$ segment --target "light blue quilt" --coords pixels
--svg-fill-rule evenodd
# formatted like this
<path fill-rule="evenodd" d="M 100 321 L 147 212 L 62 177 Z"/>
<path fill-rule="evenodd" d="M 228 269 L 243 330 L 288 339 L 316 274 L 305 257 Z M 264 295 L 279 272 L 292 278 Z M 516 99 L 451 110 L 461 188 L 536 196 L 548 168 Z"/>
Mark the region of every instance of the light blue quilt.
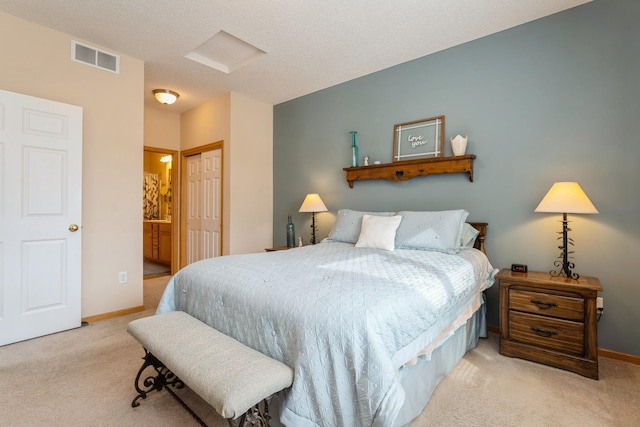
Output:
<path fill-rule="evenodd" d="M 243 343 L 293 368 L 295 373 L 292 388 L 284 392 L 281 422 L 288 426 L 391 426 L 404 401 L 404 393 L 397 377 L 398 369 L 425 348 L 451 323 L 479 298 L 481 291 L 492 285 L 496 271 L 482 253 L 474 249 L 463 250 L 455 255 L 429 251 L 401 250 L 390 252 L 377 249 L 356 248 L 350 243 L 324 242 L 320 244 L 284 251 L 219 257 L 194 263 L 177 273 L 169 283 L 158 308 L 158 313 L 182 310 Z"/>

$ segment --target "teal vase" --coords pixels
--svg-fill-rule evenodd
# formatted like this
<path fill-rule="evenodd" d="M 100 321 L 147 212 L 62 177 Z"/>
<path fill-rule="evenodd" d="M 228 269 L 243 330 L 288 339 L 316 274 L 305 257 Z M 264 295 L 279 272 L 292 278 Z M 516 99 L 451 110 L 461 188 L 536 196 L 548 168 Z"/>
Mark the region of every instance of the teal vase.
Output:
<path fill-rule="evenodd" d="M 288 215 L 288 222 L 286 226 L 287 247 L 291 248 L 295 246 L 295 228 L 293 223 L 292 222 L 292 217 Z"/>
<path fill-rule="evenodd" d="M 352 151 L 351 167 L 358 167 L 359 151 L 356 139 L 357 131 L 351 131 L 352 141 L 351 149 Z"/>

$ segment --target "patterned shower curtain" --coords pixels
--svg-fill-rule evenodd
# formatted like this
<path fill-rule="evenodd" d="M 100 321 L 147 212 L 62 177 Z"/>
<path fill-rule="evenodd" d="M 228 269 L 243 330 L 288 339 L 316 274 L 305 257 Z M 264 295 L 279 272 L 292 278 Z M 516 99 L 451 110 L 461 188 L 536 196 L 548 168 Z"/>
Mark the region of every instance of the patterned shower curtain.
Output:
<path fill-rule="evenodd" d="M 143 178 L 143 204 L 144 220 L 155 220 L 159 219 L 159 178 L 158 174 L 145 172 Z"/>

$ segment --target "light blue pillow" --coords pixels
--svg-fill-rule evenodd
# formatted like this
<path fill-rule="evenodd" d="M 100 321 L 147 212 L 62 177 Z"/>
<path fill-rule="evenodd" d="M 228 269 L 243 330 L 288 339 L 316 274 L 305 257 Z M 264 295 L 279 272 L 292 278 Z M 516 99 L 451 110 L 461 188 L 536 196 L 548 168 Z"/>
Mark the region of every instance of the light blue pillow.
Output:
<path fill-rule="evenodd" d="M 463 248 L 473 248 L 477 237 L 480 232 L 470 224 L 465 222 L 463 225 L 460 241 L 460 246 Z"/>
<path fill-rule="evenodd" d="M 460 245 L 463 228 L 466 219 L 469 214 L 466 210 L 459 210 L 435 211 L 401 211 L 396 213 L 404 217 L 397 231 L 395 245 L 396 249 L 404 249 L 433 250 L 450 253 L 457 253 L 460 249 Z"/>
<path fill-rule="evenodd" d="M 393 212 L 370 212 L 358 211 L 347 209 L 339 210 L 332 230 L 329 235 L 325 240 L 328 241 L 336 241 L 356 244 L 360 235 L 362 226 L 362 219 L 365 214 L 376 216 L 383 216 L 387 217 L 396 214 Z"/>

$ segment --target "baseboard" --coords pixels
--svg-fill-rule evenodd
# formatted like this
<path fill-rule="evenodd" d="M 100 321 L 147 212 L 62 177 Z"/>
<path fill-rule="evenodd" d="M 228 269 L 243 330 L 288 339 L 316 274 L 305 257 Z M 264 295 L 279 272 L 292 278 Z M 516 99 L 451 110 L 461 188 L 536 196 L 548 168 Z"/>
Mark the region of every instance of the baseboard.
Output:
<path fill-rule="evenodd" d="M 135 313 L 140 312 L 145 310 L 145 306 L 134 307 L 130 308 L 101 314 L 80 319 L 84 322 L 90 323 L 93 322 L 117 317 L 121 316 Z"/>
<path fill-rule="evenodd" d="M 605 357 L 626 362 L 638 365 L 640 365 L 640 356 L 633 355 L 616 351 L 605 349 L 598 347 L 598 357 Z M 495 325 L 487 325 L 487 329 L 489 332 L 499 334 L 500 332 L 499 327 Z"/>
<path fill-rule="evenodd" d="M 629 354 L 601 348 L 598 348 L 598 357 L 605 357 L 622 361 L 638 365 L 640 365 L 640 356 L 633 355 Z"/>

